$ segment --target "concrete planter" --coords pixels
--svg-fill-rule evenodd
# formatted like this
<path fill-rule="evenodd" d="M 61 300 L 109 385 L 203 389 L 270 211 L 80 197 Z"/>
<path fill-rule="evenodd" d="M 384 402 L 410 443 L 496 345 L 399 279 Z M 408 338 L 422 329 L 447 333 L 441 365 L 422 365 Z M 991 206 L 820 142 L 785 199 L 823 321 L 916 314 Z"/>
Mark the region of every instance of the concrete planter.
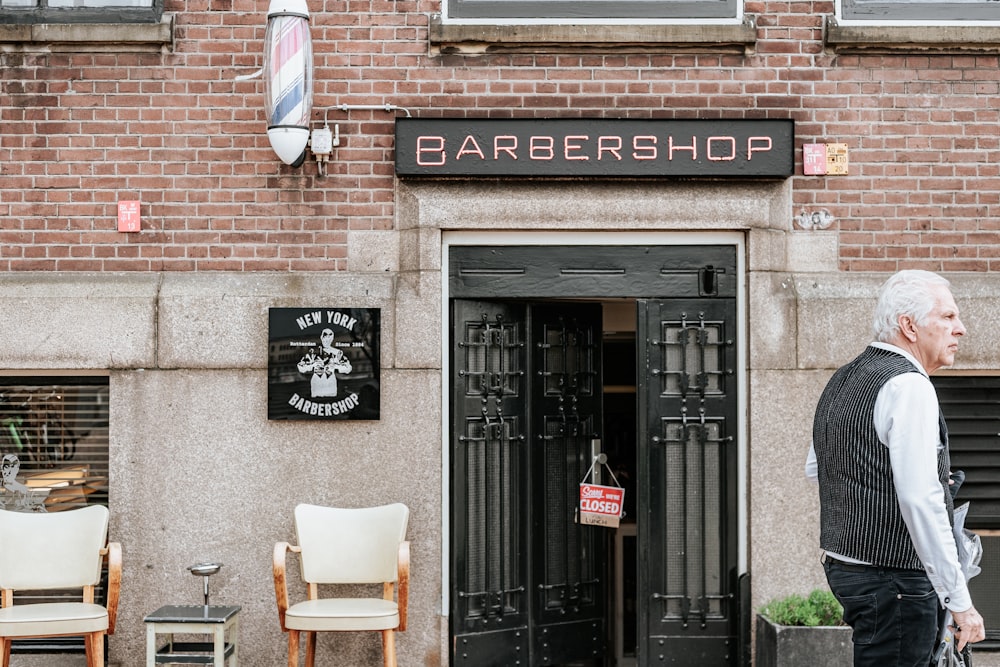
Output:
<path fill-rule="evenodd" d="M 826 626 L 810 627 L 777 625 L 761 615 L 756 616 L 756 646 L 754 667 L 801 667 L 805 665 L 812 667 L 842 667 L 853 663 L 852 630 L 847 626 Z"/>

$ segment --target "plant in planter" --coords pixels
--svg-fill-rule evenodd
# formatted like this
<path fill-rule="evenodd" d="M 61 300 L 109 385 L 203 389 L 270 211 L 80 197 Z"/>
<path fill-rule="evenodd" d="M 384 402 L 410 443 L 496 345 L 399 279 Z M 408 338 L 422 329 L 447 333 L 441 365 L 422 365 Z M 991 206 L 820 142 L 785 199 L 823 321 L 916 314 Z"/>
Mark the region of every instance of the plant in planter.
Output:
<path fill-rule="evenodd" d="M 816 589 L 807 596 L 793 595 L 767 603 L 758 610 L 756 625 L 756 667 L 799 667 L 806 664 L 812 667 L 840 667 L 851 664 L 853 660 L 853 649 L 851 639 L 851 628 L 843 624 L 841 606 L 832 593 L 827 590 Z"/>

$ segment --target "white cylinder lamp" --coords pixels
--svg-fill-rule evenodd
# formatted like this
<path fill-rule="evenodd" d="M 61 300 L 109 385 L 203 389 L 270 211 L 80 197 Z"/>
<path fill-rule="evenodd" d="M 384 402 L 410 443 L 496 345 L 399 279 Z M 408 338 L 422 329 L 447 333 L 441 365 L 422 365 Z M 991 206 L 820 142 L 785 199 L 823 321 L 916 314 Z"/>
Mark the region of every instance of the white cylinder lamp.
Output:
<path fill-rule="evenodd" d="M 309 133 L 313 88 L 313 61 L 308 8 L 305 0 L 271 0 L 268 10 L 267 23 L 264 43 L 265 107 L 268 126 L 267 132 L 270 143 L 276 154 L 286 164 L 299 167 L 305 159 Z"/>

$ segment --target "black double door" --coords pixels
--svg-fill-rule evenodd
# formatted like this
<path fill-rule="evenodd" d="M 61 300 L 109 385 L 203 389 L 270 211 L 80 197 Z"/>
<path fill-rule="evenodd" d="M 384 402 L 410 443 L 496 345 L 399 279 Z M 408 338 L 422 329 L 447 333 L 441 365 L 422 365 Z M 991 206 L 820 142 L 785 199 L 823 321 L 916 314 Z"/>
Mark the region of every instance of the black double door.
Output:
<path fill-rule="evenodd" d="M 612 597 L 628 584 L 625 596 L 634 602 L 630 644 L 636 665 L 738 665 L 742 659 L 737 489 L 735 247 L 674 247 L 456 248 L 450 257 L 451 326 L 450 463 L 450 664 L 480 667 L 561 665 L 594 667 L 612 665 L 616 654 Z M 613 529 L 578 523 L 579 488 L 606 442 L 618 442 L 615 457 L 623 456 L 616 419 L 606 419 L 603 309 L 612 298 L 624 298 L 635 311 L 633 353 L 612 363 L 634 363 L 634 428 L 628 429 L 628 462 L 609 460 L 610 465 L 633 470 L 626 484 L 634 513 L 636 563 L 611 563 Z M 613 575 L 623 570 L 636 573 L 632 578 Z"/>

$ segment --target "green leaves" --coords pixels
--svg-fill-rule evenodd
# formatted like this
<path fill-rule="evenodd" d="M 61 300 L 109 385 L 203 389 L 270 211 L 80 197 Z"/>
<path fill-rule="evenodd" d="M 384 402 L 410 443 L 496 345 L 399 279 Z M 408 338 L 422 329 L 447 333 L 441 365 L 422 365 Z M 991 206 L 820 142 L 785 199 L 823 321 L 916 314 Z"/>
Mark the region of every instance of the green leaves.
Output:
<path fill-rule="evenodd" d="M 842 618 L 843 610 L 840 604 L 829 590 L 817 589 L 810 593 L 808 597 L 794 594 L 781 599 L 771 601 L 760 608 L 759 613 L 778 625 L 801 626 L 834 626 L 843 624 Z"/>

